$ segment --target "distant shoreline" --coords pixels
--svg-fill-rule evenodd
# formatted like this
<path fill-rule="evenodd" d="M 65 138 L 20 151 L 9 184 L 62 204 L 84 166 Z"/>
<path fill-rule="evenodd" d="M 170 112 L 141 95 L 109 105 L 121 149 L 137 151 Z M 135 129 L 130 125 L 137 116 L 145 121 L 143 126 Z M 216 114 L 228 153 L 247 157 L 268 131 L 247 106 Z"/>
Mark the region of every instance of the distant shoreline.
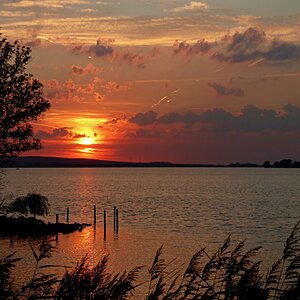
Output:
<path fill-rule="evenodd" d="M 242 163 L 218 164 L 183 164 L 167 162 L 130 162 L 110 161 L 90 159 L 70 158 L 49 157 L 31 156 L 25 156 L 23 157 L 14 157 L 4 162 L 0 163 L 0 168 L 300 168 L 300 162 L 294 161 L 294 162 L 290 159 L 285 159 L 275 162 L 272 165 L 269 161 L 265 161 L 263 164 L 251 163 Z"/>

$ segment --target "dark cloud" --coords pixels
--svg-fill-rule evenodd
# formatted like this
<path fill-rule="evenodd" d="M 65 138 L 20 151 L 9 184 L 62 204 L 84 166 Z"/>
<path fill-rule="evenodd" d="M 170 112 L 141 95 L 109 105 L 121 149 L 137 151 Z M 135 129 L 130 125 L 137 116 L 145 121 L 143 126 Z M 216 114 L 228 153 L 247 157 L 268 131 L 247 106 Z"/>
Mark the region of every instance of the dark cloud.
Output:
<path fill-rule="evenodd" d="M 264 57 L 268 60 L 278 61 L 279 60 L 286 60 L 300 57 L 300 45 L 297 45 L 290 43 L 277 40 L 273 40 L 270 49 L 264 53 Z"/>
<path fill-rule="evenodd" d="M 243 33 L 236 32 L 235 34 L 225 36 L 219 44 L 218 49 L 210 58 L 223 62 L 240 63 L 250 61 L 260 60 L 268 62 L 278 62 L 300 58 L 300 45 L 282 41 L 277 39 L 270 39 L 266 36 L 265 32 L 257 28 L 250 27 Z"/>
<path fill-rule="evenodd" d="M 266 130 L 275 131 L 287 131 L 300 130 L 300 110 L 298 107 L 288 104 L 283 107 L 283 112 L 278 112 L 274 110 L 270 109 L 261 109 L 253 105 L 249 105 L 243 108 L 240 115 L 237 116 L 233 115 L 220 118 L 212 113 L 211 117 L 211 121 L 215 123 L 217 129 L 221 131 L 253 132 L 268 131 Z"/>
<path fill-rule="evenodd" d="M 52 132 L 48 132 L 39 130 L 35 135 L 35 138 L 42 139 L 57 139 L 67 137 L 75 139 L 84 138 L 88 136 L 85 134 L 78 133 L 72 132 L 72 128 L 70 127 L 64 127 L 62 128 L 57 128 L 52 130 Z M 97 135 L 96 131 L 93 135 L 96 137 Z"/>
<path fill-rule="evenodd" d="M 261 46 L 262 45 L 267 42 L 267 38 L 265 32 L 259 29 L 250 27 L 245 32 L 241 33 L 237 32 L 231 36 L 229 35 L 225 36 L 223 39 L 224 42 L 228 43 L 227 50 L 227 51 L 232 52 L 239 53 L 246 52 L 250 50 L 254 50 Z"/>
<path fill-rule="evenodd" d="M 209 50 L 213 48 L 214 44 L 215 43 L 210 43 L 203 39 L 202 40 L 198 40 L 195 44 L 192 45 L 183 40 L 182 42 L 176 41 L 173 45 L 173 50 L 174 54 L 178 54 L 181 53 L 187 55 L 206 54 Z"/>
<path fill-rule="evenodd" d="M 113 118 L 110 119 L 105 122 L 104 121 L 104 125 L 114 125 L 126 120 L 127 119 L 125 115 L 120 115 L 120 116 Z"/>
<path fill-rule="evenodd" d="M 209 42 L 203 39 L 199 40 L 194 44 L 191 44 L 185 41 L 176 41 L 173 45 L 173 54 L 182 54 L 187 56 L 191 56 L 199 54 L 204 55 L 210 53 L 210 58 L 222 62 L 238 63 L 247 62 L 263 61 L 272 63 L 290 60 L 300 58 L 300 45 L 289 42 L 285 42 L 281 40 L 268 37 L 264 31 L 258 28 L 251 27 L 243 32 L 237 32 L 231 35 L 226 35 L 218 42 Z"/>
<path fill-rule="evenodd" d="M 225 122 L 231 122 L 234 117 L 230 112 L 224 111 L 226 110 L 219 108 L 218 108 L 211 110 L 207 111 L 200 115 L 198 115 L 198 120 L 204 123 L 212 123 L 217 122 L 221 120 Z"/>
<path fill-rule="evenodd" d="M 126 51 L 119 51 L 119 52 L 115 54 L 114 59 L 115 62 L 122 64 L 122 63 L 126 63 L 130 65 L 136 66 L 136 67 L 141 69 L 145 68 L 145 56 L 139 53 L 134 52 L 129 50 L 124 50 Z M 153 55 L 152 52 L 149 57 L 153 57 L 157 54 Z"/>
<path fill-rule="evenodd" d="M 86 137 L 86 134 L 81 134 L 76 133 L 72 134 L 72 137 L 75 139 L 82 138 Z"/>
<path fill-rule="evenodd" d="M 174 112 L 172 113 L 168 113 L 158 118 L 157 121 L 159 123 L 169 124 L 172 123 L 177 123 L 181 122 L 187 125 L 195 123 L 199 121 L 199 116 L 196 114 L 192 112 L 188 112 L 180 114 L 178 113 L 174 113 Z"/>
<path fill-rule="evenodd" d="M 214 110 L 207 112 L 202 115 L 203 121 L 214 123 L 214 128 L 219 131 L 253 132 L 268 131 L 287 131 L 300 130 L 300 110 L 298 107 L 288 104 L 283 107 L 282 112 L 279 112 L 272 109 L 262 109 L 252 105 L 245 106 L 239 115 L 233 115 L 223 110 Z"/>
<path fill-rule="evenodd" d="M 113 118 L 111 119 L 107 120 L 109 121 L 104 122 L 104 125 L 114 125 L 120 122 L 122 120 L 119 118 Z"/>
<path fill-rule="evenodd" d="M 42 139 L 52 139 L 69 136 L 71 135 L 71 132 L 68 130 L 72 129 L 68 127 L 64 127 L 62 128 L 58 128 L 51 130 L 53 131 L 49 133 L 49 132 L 39 130 L 35 135 L 35 138 Z"/>
<path fill-rule="evenodd" d="M 84 54 L 93 55 L 97 57 L 101 57 L 108 56 L 113 54 L 114 50 L 111 44 L 112 44 L 113 40 L 110 40 L 98 39 L 96 43 L 96 45 L 92 45 L 88 47 L 84 45 L 73 45 L 72 50 L 71 48 L 72 52 L 73 52 L 77 54 L 79 53 Z"/>
<path fill-rule="evenodd" d="M 113 45 L 114 40 L 98 39 L 96 45 L 89 46 L 82 44 L 72 44 L 71 51 L 76 54 L 83 54 L 91 56 L 102 57 L 108 58 L 112 62 L 116 64 L 127 64 L 142 69 L 146 67 L 146 60 L 155 59 L 160 53 L 160 48 L 154 46 L 150 51 L 146 51 L 140 48 L 138 49 L 130 47 L 117 46 Z M 84 71 L 82 67 L 74 66 L 75 67 L 71 70 L 73 74 L 81 75 Z"/>
<path fill-rule="evenodd" d="M 262 109 L 252 105 L 245 106 L 239 115 L 235 115 L 223 109 L 215 109 L 207 111 L 201 114 L 197 114 L 192 112 L 180 113 L 172 112 L 158 117 L 155 112 L 151 111 L 144 113 L 140 113 L 129 119 L 129 122 L 134 123 L 140 126 L 144 126 L 154 124 L 169 124 L 182 123 L 185 125 L 189 125 L 198 123 L 201 126 L 208 126 L 211 130 L 221 132 L 250 132 L 273 131 L 300 131 L 300 108 L 291 104 L 287 104 L 282 109 L 282 111 L 277 111 L 270 109 Z"/>
<path fill-rule="evenodd" d="M 151 51 L 145 52 L 147 51 L 138 50 L 134 50 L 130 48 L 125 49 L 121 48 L 117 51 L 115 51 L 113 59 L 114 62 L 122 64 L 125 63 L 136 67 L 140 69 L 144 69 L 146 66 L 146 61 L 148 61 L 157 57 L 160 53 L 160 48 L 156 47 L 152 47 Z"/>
<path fill-rule="evenodd" d="M 130 121 L 128 122 L 134 123 L 141 126 L 149 125 L 155 123 L 157 120 L 157 113 L 153 111 L 149 111 L 145 113 L 139 113 L 134 116 L 128 120 Z"/>
<path fill-rule="evenodd" d="M 92 46 L 89 47 L 88 52 L 91 56 L 93 54 L 98 57 L 110 55 L 112 54 L 114 50 L 113 49 L 111 45 L 110 46 L 111 41 L 107 41 L 99 39 L 98 38 L 96 45 Z"/>
<path fill-rule="evenodd" d="M 243 96 L 245 95 L 243 90 L 239 88 L 233 88 L 224 86 L 218 83 L 212 82 L 207 84 L 209 85 L 208 86 L 214 89 L 216 92 L 217 93 L 216 96 Z"/>

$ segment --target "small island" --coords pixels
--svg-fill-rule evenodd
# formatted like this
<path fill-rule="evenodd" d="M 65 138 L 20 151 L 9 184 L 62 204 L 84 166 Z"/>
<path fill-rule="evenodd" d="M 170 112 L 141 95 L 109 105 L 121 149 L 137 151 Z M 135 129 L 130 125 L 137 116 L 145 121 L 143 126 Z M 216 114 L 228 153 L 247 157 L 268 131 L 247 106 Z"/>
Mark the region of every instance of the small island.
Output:
<path fill-rule="evenodd" d="M 22 236 L 20 237 L 33 236 L 54 235 L 60 233 L 65 233 L 63 234 L 71 233 L 75 231 L 80 231 L 84 228 L 92 225 L 85 223 L 75 223 L 69 224 L 56 222 L 56 223 L 47 222 L 47 223 L 40 219 L 35 218 L 38 216 L 47 216 L 50 206 L 47 198 L 39 194 L 29 193 L 24 197 L 19 197 L 9 203 L 2 202 L 0 205 L 0 235 L 3 236 Z M 32 215 L 31 217 L 27 217 L 28 213 Z"/>

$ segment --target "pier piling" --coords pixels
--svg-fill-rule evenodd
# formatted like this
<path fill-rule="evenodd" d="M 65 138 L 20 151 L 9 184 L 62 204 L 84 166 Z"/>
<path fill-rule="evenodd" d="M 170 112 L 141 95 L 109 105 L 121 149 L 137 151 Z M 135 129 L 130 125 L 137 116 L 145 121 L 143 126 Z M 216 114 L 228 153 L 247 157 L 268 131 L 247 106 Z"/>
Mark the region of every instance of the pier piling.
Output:
<path fill-rule="evenodd" d="M 94 205 L 94 224 L 96 224 L 96 205 Z"/>
<path fill-rule="evenodd" d="M 114 216 L 113 223 L 114 233 L 116 230 L 116 206 L 114 206 Z"/>
<path fill-rule="evenodd" d="M 58 241 L 58 228 L 59 218 L 59 214 L 56 214 L 56 241 Z"/>
<path fill-rule="evenodd" d="M 104 208 L 104 222 L 103 226 L 105 227 L 103 227 L 104 231 L 104 241 L 106 241 L 106 211 Z"/>
<path fill-rule="evenodd" d="M 116 209 L 116 232 L 117 236 L 119 232 L 119 211 L 117 207 Z"/>
<path fill-rule="evenodd" d="M 67 208 L 67 218 L 66 219 L 68 225 L 69 222 L 69 208 Z"/>

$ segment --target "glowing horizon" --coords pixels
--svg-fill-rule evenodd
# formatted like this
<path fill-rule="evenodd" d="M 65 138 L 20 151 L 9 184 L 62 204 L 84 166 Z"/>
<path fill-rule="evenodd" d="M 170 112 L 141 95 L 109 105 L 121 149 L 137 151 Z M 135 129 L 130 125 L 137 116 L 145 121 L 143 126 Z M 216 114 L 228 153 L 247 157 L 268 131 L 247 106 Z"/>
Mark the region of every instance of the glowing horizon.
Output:
<path fill-rule="evenodd" d="M 200 163 L 259 162 L 289 158 L 299 161 L 300 115 L 300 95 L 299 91 L 300 67 L 300 34 L 298 29 L 299 21 L 300 3 L 290 0 L 282 7 L 279 0 L 252 1 L 248 0 L 224 2 L 219 0 L 195 1 L 182 0 L 157 2 L 153 0 L 147 2 L 132 0 L 101 2 L 89 1 L 45 1 L 41 3 L 30 1 L 18 0 L 13 2 L 5 1 L 0 4 L 1 32 L 12 41 L 16 39 L 32 49 L 32 60 L 27 69 L 44 84 L 44 95 L 53 105 L 43 118 L 34 123 L 35 137 L 42 140 L 44 147 L 41 151 L 23 154 L 43 156 L 76 157 L 125 161 L 169 161 L 187 163 Z"/>

